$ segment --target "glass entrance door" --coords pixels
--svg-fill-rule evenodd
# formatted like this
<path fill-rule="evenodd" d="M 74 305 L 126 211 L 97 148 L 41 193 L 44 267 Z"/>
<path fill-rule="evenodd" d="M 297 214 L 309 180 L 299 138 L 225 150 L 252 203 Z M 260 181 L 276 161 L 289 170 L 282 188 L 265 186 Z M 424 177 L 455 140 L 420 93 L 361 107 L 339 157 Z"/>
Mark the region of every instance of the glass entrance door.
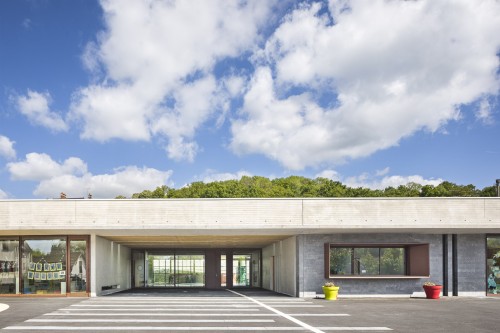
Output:
<path fill-rule="evenodd" d="M 153 255 L 148 255 L 148 286 L 153 287 L 175 287 L 174 279 L 175 265 L 174 254 L 160 254 L 156 255 L 152 254 Z"/>
<path fill-rule="evenodd" d="M 70 239 L 69 243 L 70 259 L 70 269 L 69 273 L 70 275 L 70 292 L 73 293 L 87 292 L 87 240 L 76 240 Z"/>
<path fill-rule="evenodd" d="M 492 236 L 488 236 L 487 239 L 487 292 L 488 296 L 495 295 L 500 295 L 500 235 L 496 235 Z"/>
<path fill-rule="evenodd" d="M 205 287 L 205 254 L 185 253 L 180 254 L 174 253 L 147 253 L 147 287 Z"/>
<path fill-rule="evenodd" d="M 233 254 L 233 287 L 246 287 L 250 286 L 251 274 L 251 254 Z"/>

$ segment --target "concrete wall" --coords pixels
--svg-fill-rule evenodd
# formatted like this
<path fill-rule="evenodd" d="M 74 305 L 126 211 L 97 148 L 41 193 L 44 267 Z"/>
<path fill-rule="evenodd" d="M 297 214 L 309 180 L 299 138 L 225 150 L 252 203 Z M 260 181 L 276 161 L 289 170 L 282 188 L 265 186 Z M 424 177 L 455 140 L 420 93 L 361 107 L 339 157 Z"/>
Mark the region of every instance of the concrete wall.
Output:
<path fill-rule="evenodd" d="M 360 279 L 333 278 L 331 280 L 341 287 L 340 294 L 345 296 L 388 295 L 423 295 L 422 283 L 429 280 L 441 284 L 443 283 L 443 256 L 442 235 L 436 234 L 325 234 L 321 235 L 305 235 L 297 236 L 298 258 L 298 280 L 297 287 L 299 296 L 308 297 L 323 293 L 321 287 L 325 281 L 324 262 L 324 243 L 335 243 L 429 243 L 430 275 L 429 279 L 413 278 L 398 278 L 390 279 L 378 278 L 368 279 L 364 278 Z M 458 286 L 459 296 L 476 295 L 485 295 L 485 258 L 486 254 L 485 243 L 485 234 L 480 235 L 458 235 Z M 449 295 L 452 296 L 452 279 L 451 243 L 450 239 L 449 274 Z"/>
<path fill-rule="evenodd" d="M 0 200 L 0 230 L 17 235 L 31 233 L 35 230 L 49 234 L 74 233 L 84 234 L 98 231 L 102 235 L 117 235 L 117 231 L 131 234 L 139 229 L 143 234 L 149 230 L 154 236 L 162 231 L 174 229 L 200 233 L 203 231 L 221 235 L 221 230 L 240 232 L 244 230 L 258 232 L 270 231 L 290 235 L 301 232 L 322 233 L 338 231 L 347 232 L 369 231 L 426 232 L 430 230 L 460 230 L 453 232 L 468 233 L 500 233 L 500 198 L 357 198 L 295 199 L 187 199 L 149 200 L 145 199 L 125 200 Z"/>
<path fill-rule="evenodd" d="M 296 269 L 297 265 L 296 258 L 296 237 L 292 237 L 275 243 L 262 249 L 263 263 L 263 279 L 262 288 L 276 291 L 287 295 L 296 296 Z M 274 262 L 274 281 L 272 281 L 273 277 L 273 260 Z"/>
<path fill-rule="evenodd" d="M 91 238 L 95 240 L 95 244 L 91 244 L 91 246 L 95 246 L 95 251 L 97 254 L 92 261 L 91 271 L 94 282 L 90 285 L 96 289 L 91 290 L 91 295 L 94 296 L 131 288 L 131 250 L 128 248 L 98 236 Z M 109 290 L 101 290 L 107 286 L 117 287 Z"/>
<path fill-rule="evenodd" d="M 274 273 L 275 248 L 275 244 L 272 244 L 262 249 L 262 288 L 270 290 L 274 290 L 275 288 L 273 279 Z"/>

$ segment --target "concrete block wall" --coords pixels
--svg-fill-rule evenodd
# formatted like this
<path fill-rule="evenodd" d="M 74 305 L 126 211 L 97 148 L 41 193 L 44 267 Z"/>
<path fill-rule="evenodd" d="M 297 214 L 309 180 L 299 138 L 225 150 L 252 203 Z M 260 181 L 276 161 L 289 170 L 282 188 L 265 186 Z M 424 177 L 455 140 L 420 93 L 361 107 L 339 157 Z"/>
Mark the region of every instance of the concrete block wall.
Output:
<path fill-rule="evenodd" d="M 485 295 L 486 285 L 486 244 L 485 235 L 477 234 L 470 234 L 466 235 L 459 235 L 457 236 L 458 268 L 458 296 L 474 296 Z"/>
<path fill-rule="evenodd" d="M 304 297 L 309 297 L 323 293 L 321 287 L 325 281 L 324 262 L 324 243 L 374 243 L 429 243 L 430 275 L 428 279 L 415 278 L 373 279 L 331 279 L 341 287 L 341 294 L 354 296 L 371 295 L 409 295 L 422 292 L 422 283 L 429 280 L 441 284 L 443 283 L 443 254 L 442 235 L 436 234 L 324 234 L 320 235 L 303 235 L 297 236 L 297 294 Z M 458 235 L 458 284 L 459 296 L 475 295 L 485 295 L 485 234 L 480 235 Z M 452 272 L 451 256 L 449 259 L 449 295 L 452 294 L 451 276 Z"/>

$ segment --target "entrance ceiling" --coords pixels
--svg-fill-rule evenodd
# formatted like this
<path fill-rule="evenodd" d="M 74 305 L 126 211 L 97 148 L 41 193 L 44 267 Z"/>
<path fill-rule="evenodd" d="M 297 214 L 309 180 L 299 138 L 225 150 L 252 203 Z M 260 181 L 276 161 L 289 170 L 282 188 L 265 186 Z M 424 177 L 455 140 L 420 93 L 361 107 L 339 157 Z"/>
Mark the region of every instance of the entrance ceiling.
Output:
<path fill-rule="evenodd" d="M 219 236 L 215 235 L 199 235 L 195 236 L 106 236 L 105 238 L 125 246 L 132 248 L 262 248 L 274 242 L 288 238 L 292 235 L 236 235 L 228 236 L 224 235 Z"/>

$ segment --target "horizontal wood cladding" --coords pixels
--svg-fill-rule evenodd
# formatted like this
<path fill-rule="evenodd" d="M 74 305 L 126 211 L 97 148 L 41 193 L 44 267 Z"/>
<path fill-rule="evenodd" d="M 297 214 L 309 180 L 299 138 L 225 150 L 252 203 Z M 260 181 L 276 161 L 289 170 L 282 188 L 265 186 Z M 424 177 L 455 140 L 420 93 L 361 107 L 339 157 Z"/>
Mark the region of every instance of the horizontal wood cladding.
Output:
<path fill-rule="evenodd" d="M 185 199 L 149 200 L 145 199 L 111 200 L 86 199 L 82 200 L 0 200 L 0 230 L 80 230 L 120 230 L 213 229 L 241 229 L 266 230 L 271 229 L 310 230 L 314 232 L 341 230 L 356 230 L 361 228 L 394 230 L 403 229 L 441 228 L 446 229 L 460 228 L 474 230 L 500 230 L 500 198 L 365 198 L 357 199 L 347 198 L 333 199 Z"/>

